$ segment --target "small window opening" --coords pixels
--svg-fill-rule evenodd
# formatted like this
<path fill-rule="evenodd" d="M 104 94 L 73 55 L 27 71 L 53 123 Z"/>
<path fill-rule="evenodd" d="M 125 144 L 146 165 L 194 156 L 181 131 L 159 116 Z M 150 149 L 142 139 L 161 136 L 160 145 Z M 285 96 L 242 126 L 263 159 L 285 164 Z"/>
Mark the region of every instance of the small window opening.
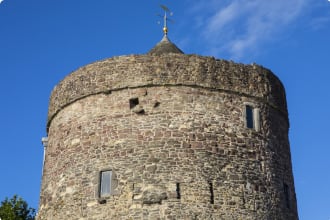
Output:
<path fill-rule="evenodd" d="M 131 109 L 138 105 L 139 103 L 139 99 L 137 98 L 133 98 L 129 99 L 130 110 Z"/>
<path fill-rule="evenodd" d="M 110 170 L 106 170 L 108 171 L 101 171 L 100 176 L 100 186 L 99 195 L 101 198 L 110 196 L 111 194 L 111 188 L 112 182 L 111 184 L 112 176 L 112 171 Z"/>
<path fill-rule="evenodd" d="M 245 123 L 247 128 L 250 128 L 255 130 L 258 131 L 260 130 L 259 125 L 260 127 L 259 116 L 259 109 L 254 107 L 250 105 L 246 105 L 245 108 Z"/>
<path fill-rule="evenodd" d="M 247 128 L 254 128 L 254 123 L 253 112 L 253 108 L 251 106 L 247 105 L 246 108 L 246 124 Z"/>
<path fill-rule="evenodd" d="M 288 208 L 290 208 L 290 197 L 289 186 L 285 183 L 284 182 L 283 186 L 285 201 L 287 209 Z"/>
<path fill-rule="evenodd" d="M 211 182 L 209 182 L 210 197 L 210 203 L 213 204 L 214 204 L 214 194 L 213 183 Z"/>
<path fill-rule="evenodd" d="M 181 199 L 180 185 L 180 183 L 176 183 L 176 187 L 177 199 Z"/>

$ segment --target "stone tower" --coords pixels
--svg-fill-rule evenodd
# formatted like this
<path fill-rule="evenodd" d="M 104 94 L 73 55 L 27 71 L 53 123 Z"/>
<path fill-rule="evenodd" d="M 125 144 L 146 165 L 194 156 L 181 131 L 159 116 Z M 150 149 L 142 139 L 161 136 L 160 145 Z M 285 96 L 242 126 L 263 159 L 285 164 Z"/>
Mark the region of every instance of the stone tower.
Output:
<path fill-rule="evenodd" d="M 67 76 L 53 89 L 50 100 L 47 125 L 48 143 L 46 148 L 38 220 L 67 219 L 77 220 L 128 219 L 233 219 L 279 220 L 298 219 L 288 136 L 289 122 L 284 88 L 279 79 L 269 70 L 257 65 L 245 65 L 203 56 L 185 54 L 176 46 L 166 36 L 146 55 L 134 55 L 115 57 L 96 62 L 80 68 Z"/>

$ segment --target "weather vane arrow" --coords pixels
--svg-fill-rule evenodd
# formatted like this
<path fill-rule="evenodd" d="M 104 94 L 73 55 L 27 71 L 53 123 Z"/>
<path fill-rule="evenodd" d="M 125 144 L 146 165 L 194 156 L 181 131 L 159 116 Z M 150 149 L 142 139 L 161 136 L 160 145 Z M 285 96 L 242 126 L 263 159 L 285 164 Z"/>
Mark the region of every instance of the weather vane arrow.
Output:
<path fill-rule="evenodd" d="M 170 11 L 168 7 L 164 5 L 160 5 L 160 6 L 164 11 L 164 16 L 158 15 L 162 17 L 163 17 L 164 22 L 163 31 L 166 36 L 167 36 L 168 32 L 167 21 L 171 21 L 173 20 L 169 19 L 167 15 L 169 14 L 171 17 L 173 14 L 174 13 Z"/>

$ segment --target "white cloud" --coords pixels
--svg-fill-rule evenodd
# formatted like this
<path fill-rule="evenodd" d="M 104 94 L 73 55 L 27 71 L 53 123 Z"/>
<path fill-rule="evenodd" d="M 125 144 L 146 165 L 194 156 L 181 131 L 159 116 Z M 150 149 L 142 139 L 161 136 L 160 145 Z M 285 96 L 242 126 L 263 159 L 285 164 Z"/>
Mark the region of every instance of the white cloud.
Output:
<path fill-rule="evenodd" d="M 211 0 L 207 5 L 204 1 L 199 1 L 193 6 L 191 13 L 198 14 L 198 23 L 202 36 L 210 50 L 208 51 L 216 55 L 226 52 L 234 59 L 240 59 L 243 55 L 252 52 L 258 51 L 263 44 L 274 39 L 277 35 L 286 28 L 302 13 L 304 8 L 309 0 L 249 0 L 227 0 L 221 1 L 215 0 Z M 205 14 L 202 18 L 200 14 Z"/>
<path fill-rule="evenodd" d="M 0 5 L 3 1 L 5 0 L 0 0 Z"/>

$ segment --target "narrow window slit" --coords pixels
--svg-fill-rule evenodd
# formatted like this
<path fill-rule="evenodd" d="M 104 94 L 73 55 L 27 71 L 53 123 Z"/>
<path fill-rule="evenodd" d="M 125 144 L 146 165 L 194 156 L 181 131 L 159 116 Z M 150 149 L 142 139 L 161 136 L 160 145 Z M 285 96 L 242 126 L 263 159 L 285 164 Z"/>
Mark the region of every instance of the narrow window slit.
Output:
<path fill-rule="evenodd" d="M 213 183 L 211 182 L 209 182 L 210 197 L 210 203 L 213 204 L 214 204 L 214 194 Z"/>
<path fill-rule="evenodd" d="M 176 183 L 176 187 L 177 199 L 181 199 L 180 185 L 180 183 Z"/>
<path fill-rule="evenodd" d="M 253 112 L 253 108 L 251 106 L 247 105 L 246 108 L 246 124 L 247 128 L 254 128 L 254 123 Z"/>
<path fill-rule="evenodd" d="M 289 186 L 285 183 L 283 183 L 283 187 L 285 199 L 286 206 L 289 210 L 290 208 L 290 197 Z"/>

